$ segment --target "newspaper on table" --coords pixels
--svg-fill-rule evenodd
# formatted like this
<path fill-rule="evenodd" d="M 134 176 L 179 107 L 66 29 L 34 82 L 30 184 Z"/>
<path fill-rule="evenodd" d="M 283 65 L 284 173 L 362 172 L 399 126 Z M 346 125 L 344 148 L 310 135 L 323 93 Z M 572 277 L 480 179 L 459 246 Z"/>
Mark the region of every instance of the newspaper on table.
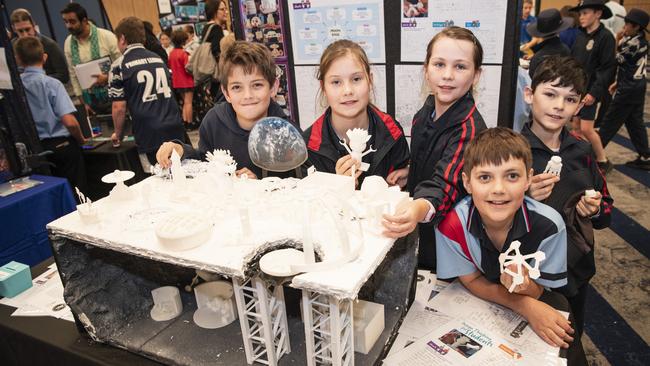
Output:
<path fill-rule="evenodd" d="M 523 317 L 505 307 L 479 299 L 466 290 L 460 282 L 456 281 L 442 289 L 430 299 L 424 307 L 416 301 L 407 314 L 391 351 L 384 361 L 384 365 L 479 365 L 483 366 L 498 365 L 564 365 L 567 361 L 559 358 L 559 348 L 550 346 L 535 334 Z M 568 313 L 561 313 L 567 318 Z"/>
<path fill-rule="evenodd" d="M 0 299 L 0 304 L 11 306 L 17 308 L 11 316 L 49 316 L 70 321 L 74 321 L 72 313 L 66 304 L 63 297 L 63 287 L 56 265 L 52 263 L 48 269 L 39 276 L 32 280 L 33 286 L 20 294 L 12 298 L 4 298 Z"/>

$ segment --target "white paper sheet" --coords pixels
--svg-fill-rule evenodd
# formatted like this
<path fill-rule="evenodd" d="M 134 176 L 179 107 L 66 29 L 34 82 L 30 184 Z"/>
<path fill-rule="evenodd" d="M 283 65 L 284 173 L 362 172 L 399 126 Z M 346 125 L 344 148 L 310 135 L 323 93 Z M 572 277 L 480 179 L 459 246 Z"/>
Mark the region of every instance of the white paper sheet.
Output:
<path fill-rule="evenodd" d="M 339 39 L 350 39 L 360 44 L 366 52 L 371 62 L 376 63 L 385 63 L 385 46 L 383 2 L 379 0 L 313 0 L 306 2 L 302 0 L 290 0 L 288 6 L 295 65 L 318 64 L 321 54 L 329 44 Z"/>
<path fill-rule="evenodd" d="M 169 0 L 157 0 L 159 12 L 161 14 L 167 14 L 172 12 L 171 5 L 171 1 Z"/>
<path fill-rule="evenodd" d="M 70 321 L 75 321 L 69 308 L 65 303 L 63 296 L 64 289 L 55 264 L 53 264 L 43 273 L 32 281 L 33 286 L 20 294 L 12 298 L 6 298 L 0 299 L 0 304 L 11 306 L 17 308 L 12 314 L 12 316 L 49 316 Z"/>
<path fill-rule="evenodd" d="M 11 79 L 11 75 L 9 69 L 6 57 L 5 48 L 0 48 L 0 89 L 7 89 L 11 90 L 13 87 Z"/>
<path fill-rule="evenodd" d="M 320 87 L 318 80 L 316 78 L 317 66 L 294 66 L 294 76 L 296 83 L 296 92 L 298 103 L 298 113 L 300 121 L 300 125 L 303 130 L 307 129 L 324 111 L 327 107 L 321 106 L 321 102 L 317 98 Z M 373 80 L 374 92 L 371 96 L 371 100 L 380 110 L 385 111 L 387 107 L 386 86 L 386 65 L 371 65 L 371 72 L 373 75 Z"/>
<path fill-rule="evenodd" d="M 426 48 L 432 37 L 446 27 L 453 25 L 464 27 L 470 29 L 480 41 L 484 51 L 484 63 L 502 63 L 506 20 L 507 0 L 496 0 L 492 1 L 480 0 L 429 0 L 426 12 L 421 11 L 418 16 L 408 17 L 401 10 L 401 62 L 423 62 L 426 55 Z M 398 16 L 396 13 L 390 16 Z"/>
<path fill-rule="evenodd" d="M 423 67 L 420 65 L 395 65 L 395 117 L 402 125 L 405 131 L 406 136 L 411 136 L 412 119 L 416 112 L 421 108 L 428 93 L 428 88 L 424 83 Z M 497 126 L 501 77 L 501 66 L 487 65 L 482 66 L 482 73 L 479 82 L 474 91 L 474 95 L 477 107 L 488 127 L 493 127 Z"/>
<path fill-rule="evenodd" d="M 81 87 L 83 90 L 90 88 L 96 81 L 96 77 L 92 75 L 97 75 L 103 73 L 106 69 L 110 68 L 111 61 L 109 57 L 102 57 L 102 58 L 85 63 L 76 65 L 74 68 Z"/>
<path fill-rule="evenodd" d="M 478 365 L 482 366 L 501 365 L 563 365 L 567 361 L 559 358 L 559 348 L 548 345 L 533 332 L 522 317 L 510 310 L 495 304 L 476 298 L 457 281 L 440 290 L 426 305 L 423 312 L 421 305 L 416 301 L 405 318 L 393 347 L 383 365 L 402 365 L 406 366 L 431 365 Z M 436 318 L 425 313 L 436 314 Z M 567 318 L 569 314 L 560 312 Z"/>

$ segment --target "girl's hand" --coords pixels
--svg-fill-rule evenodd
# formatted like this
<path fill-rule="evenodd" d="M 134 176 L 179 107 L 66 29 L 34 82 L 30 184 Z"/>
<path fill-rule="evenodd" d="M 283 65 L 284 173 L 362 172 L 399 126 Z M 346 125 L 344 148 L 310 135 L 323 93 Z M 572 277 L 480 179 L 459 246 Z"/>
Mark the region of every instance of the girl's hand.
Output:
<path fill-rule="evenodd" d="M 347 155 L 340 158 L 336 163 L 335 170 L 336 174 L 341 175 L 352 176 L 352 166 L 355 166 L 355 180 L 363 173 L 360 169 L 360 162 L 356 161 L 357 160 L 352 159 L 351 155 Z"/>
<path fill-rule="evenodd" d="M 387 183 L 391 186 L 397 185 L 401 188 L 405 187 L 407 182 L 409 171 L 408 165 L 407 167 L 395 170 L 388 175 L 386 179 Z"/>

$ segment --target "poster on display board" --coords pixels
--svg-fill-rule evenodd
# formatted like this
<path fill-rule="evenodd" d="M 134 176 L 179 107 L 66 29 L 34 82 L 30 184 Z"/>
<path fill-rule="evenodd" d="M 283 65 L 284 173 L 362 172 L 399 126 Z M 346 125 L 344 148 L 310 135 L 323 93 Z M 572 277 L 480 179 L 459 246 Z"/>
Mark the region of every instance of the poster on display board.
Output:
<path fill-rule="evenodd" d="M 284 31 L 282 13 L 282 8 L 279 0 L 246 0 L 241 2 L 240 8 L 245 38 L 248 41 L 261 43 L 267 46 L 276 60 L 287 61 L 286 49 L 287 49 L 284 39 Z"/>
<path fill-rule="evenodd" d="M 483 63 L 503 64 L 503 47 L 505 36 L 507 5 L 508 0 L 496 0 L 492 1 L 480 0 L 402 0 L 401 15 L 401 62 L 421 62 L 425 59 L 427 46 L 432 37 L 443 29 L 449 26 L 458 26 L 466 28 L 472 31 L 481 43 L 484 53 Z"/>
<path fill-rule="evenodd" d="M 383 2 L 379 0 L 290 0 L 288 5 L 292 36 L 294 63 L 298 65 L 318 64 L 322 53 L 329 44 L 339 39 L 349 39 L 356 42 L 363 47 L 371 63 L 385 63 L 385 52 L 384 13 Z"/>
<path fill-rule="evenodd" d="M 320 84 L 316 77 L 318 66 L 295 66 L 293 76 L 301 82 L 296 84 L 296 93 L 298 104 L 298 114 L 300 122 L 300 127 L 305 130 L 325 111 L 325 107 L 319 98 Z M 371 65 L 371 71 L 373 79 L 373 86 L 371 96 L 371 102 L 378 108 L 383 111 L 387 111 L 386 72 L 386 65 Z"/>
<path fill-rule="evenodd" d="M 288 61 L 276 61 L 276 71 L 279 83 L 278 91 L 274 99 L 276 103 L 278 103 L 283 110 L 286 115 L 291 119 L 294 115 L 292 105 L 291 92 L 290 88 L 291 84 Z"/>
<path fill-rule="evenodd" d="M 412 119 L 415 114 L 422 106 L 428 94 L 428 89 L 424 83 L 422 65 L 395 65 L 395 117 L 402 125 L 406 136 L 411 136 Z M 483 65 L 480 79 L 473 92 L 477 108 L 488 127 L 497 127 L 500 90 L 501 71 L 503 67 L 496 65 Z"/>

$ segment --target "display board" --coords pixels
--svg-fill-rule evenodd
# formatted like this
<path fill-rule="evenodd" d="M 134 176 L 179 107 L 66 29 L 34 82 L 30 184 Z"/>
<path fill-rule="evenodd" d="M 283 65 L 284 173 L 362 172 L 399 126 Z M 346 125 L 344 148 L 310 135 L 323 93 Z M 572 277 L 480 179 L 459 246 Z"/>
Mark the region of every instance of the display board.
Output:
<path fill-rule="evenodd" d="M 371 63 L 385 63 L 384 15 L 383 2 L 379 0 L 290 0 L 288 5 L 293 44 L 293 56 L 295 65 L 317 64 L 324 49 L 331 43 L 340 39 L 349 39 L 358 43 L 365 51 Z"/>
<path fill-rule="evenodd" d="M 321 103 L 319 90 L 320 90 L 319 82 L 316 78 L 317 66 L 294 66 L 294 73 L 295 79 L 301 81 L 296 83 L 296 92 L 299 108 L 299 115 L 300 125 L 303 130 L 307 129 L 325 110 L 325 105 Z M 387 98 L 386 87 L 387 83 L 386 76 L 386 69 L 385 65 L 372 65 L 371 70 L 373 81 L 373 93 L 370 100 L 382 111 L 387 110 Z"/>
<path fill-rule="evenodd" d="M 479 0 L 441 0 L 431 1 L 421 0 L 417 3 L 422 6 L 412 5 L 412 1 L 404 0 L 401 17 L 401 62 L 422 62 L 425 58 L 427 44 L 432 37 L 443 29 L 450 26 L 460 26 L 471 30 L 481 42 L 484 52 L 484 62 L 501 64 L 503 60 L 504 41 L 506 22 L 507 0 L 495 0 L 491 1 Z"/>
<path fill-rule="evenodd" d="M 243 30 L 244 38 L 248 41 L 262 43 L 268 47 L 278 67 L 278 77 L 280 84 L 275 100 L 283 109 L 286 115 L 293 119 L 295 115 L 293 104 L 291 77 L 289 67 L 285 26 L 286 22 L 284 17 L 282 5 L 279 0 L 248 0 L 240 2 L 239 10 L 240 22 Z"/>

